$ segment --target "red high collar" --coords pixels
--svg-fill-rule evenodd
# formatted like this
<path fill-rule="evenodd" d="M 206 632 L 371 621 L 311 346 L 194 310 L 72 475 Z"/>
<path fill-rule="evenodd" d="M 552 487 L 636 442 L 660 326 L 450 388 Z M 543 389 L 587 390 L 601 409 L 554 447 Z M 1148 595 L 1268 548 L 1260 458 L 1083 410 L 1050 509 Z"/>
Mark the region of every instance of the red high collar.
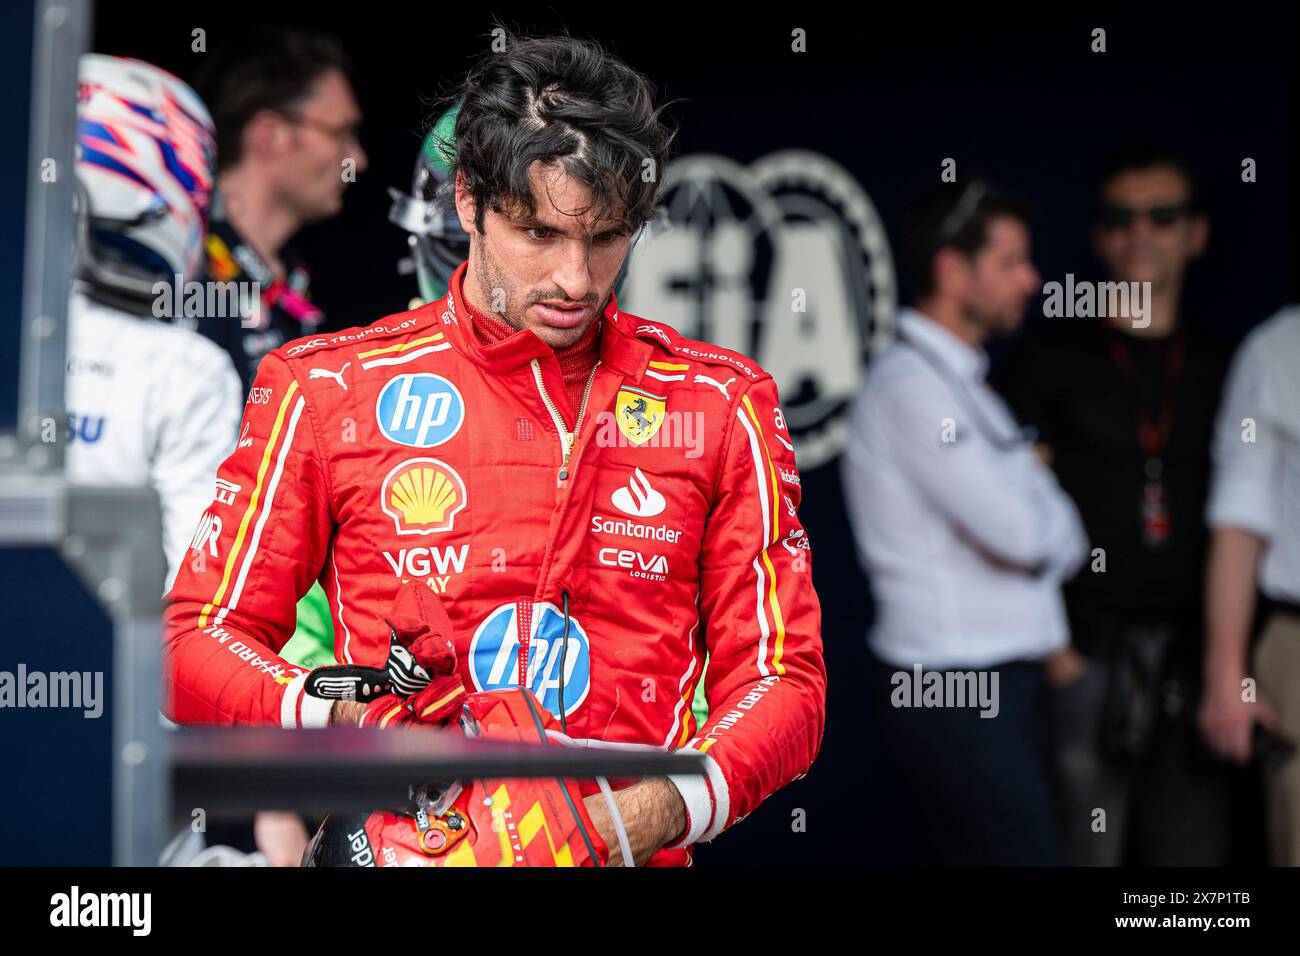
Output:
<path fill-rule="evenodd" d="M 462 263 L 453 274 L 449 283 L 449 293 L 434 307 L 435 314 L 440 316 L 442 329 L 457 350 L 484 368 L 499 373 L 510 372 L 534 360 L 556 355 L 542 339 L 529 330 L 512 330 L 504 339 L 488 344 L 481 340 L 475 326 L 475 310 L 471 310 L 464 298 L 462 286 L 468 263 Z M 598 351 L 603 368 L 639 382 L 654 350 L 650 344 L 635 337 L 631 330 L 620 327 L 620 312 L 612 294 L 599 321 L 597 339 Z"/>
<path fill-rule="evenodd" d="M 522 331 L 510 325 L 497 315 L 480 311 L 469 302 L 463 291 L 464 276 L 462 275 L 458 289 L 461 301 L 469 315 L 480 347 L 487 348 L 502 342 Z M 599 356 L 599 342 L 604 322 L 603 316 L 597 316 L 574 344 L 553 351 L 563 370 L 566 365 L 576 364 L 586 367 L 581 371 L 584 378 Z"/>
<path fill-rule="evenodd" d="M 576 342 L 563 348 L 554 350 L 569 407 L 565 416 L 571 427 L 592 371 L 599 358 L 603 316 L 597 316 Z M 495 315 L 483 312 L 472 305 L 464 295 L 462 275 L 459 289 L 475 335 L 481 347 L 489 348 L 522 332 Z"/>

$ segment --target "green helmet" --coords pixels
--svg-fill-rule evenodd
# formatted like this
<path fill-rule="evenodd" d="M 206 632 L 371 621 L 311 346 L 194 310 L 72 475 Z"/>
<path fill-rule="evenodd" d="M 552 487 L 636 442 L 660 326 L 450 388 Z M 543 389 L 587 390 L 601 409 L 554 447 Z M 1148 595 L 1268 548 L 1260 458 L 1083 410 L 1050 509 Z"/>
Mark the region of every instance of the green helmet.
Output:
<path fill-rule="evenodd" d="M 428 302 L 444 296 L 454 269 L 469 256 L 469 236 L 461 226 L 456 212 L 450 172 L 450 161 L 454 156 L 454 135 L 456 118 L 460 107 L 459 102 L 443 113 L 424 139 L 417 160 L 410 194 L 389 188 L 393 202 L 388 219 L 408 232 L 408 239 L 415 261 L 420 294 Z"/>

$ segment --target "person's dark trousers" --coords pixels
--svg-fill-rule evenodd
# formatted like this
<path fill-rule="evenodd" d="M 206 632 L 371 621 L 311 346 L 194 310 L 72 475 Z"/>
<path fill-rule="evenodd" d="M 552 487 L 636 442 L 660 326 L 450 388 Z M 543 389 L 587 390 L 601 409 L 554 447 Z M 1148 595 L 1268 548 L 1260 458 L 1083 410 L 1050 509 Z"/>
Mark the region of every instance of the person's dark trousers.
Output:
<path fill-rule="evenodd" d="M 914 682 L 915 671 L 876 660 L 871 667 L 871 701 L 911 809 L 914 839 L 913 863 L 924 865 L 975 865 L 1052 866 L 1062 862 L 1049 780 L 1043 671 L 1038 663 L 1019 661 L 978 669 L 961 669 L 962 673 L 997 674 L 996 716 L 981 717 L 981 706 L 916 706 L 899 706 L 900 672 Z M 948 686 L 949 671 L 937 671 Z"/>
<path fill-rule="evenodd" d="M 1233 847 L 1232 768 L 1208 755 L 1194 724 L 1200 684 L 1194 675 L 1198 655 L 1189 652 L 1189 635 L 1171 627 L 1117 625 L 1106 628 L 1105 640 L 1091 641 L 1083 673 L 1069 684 L 1048 691 L 1053 759 L 1065 858 L 1068 865 L 1223 866 L 1231 862 Z M 1145 657 L 1150 661 L 1148 677 L 1134 676 L 1135 668 L 1123 662 Z"/>

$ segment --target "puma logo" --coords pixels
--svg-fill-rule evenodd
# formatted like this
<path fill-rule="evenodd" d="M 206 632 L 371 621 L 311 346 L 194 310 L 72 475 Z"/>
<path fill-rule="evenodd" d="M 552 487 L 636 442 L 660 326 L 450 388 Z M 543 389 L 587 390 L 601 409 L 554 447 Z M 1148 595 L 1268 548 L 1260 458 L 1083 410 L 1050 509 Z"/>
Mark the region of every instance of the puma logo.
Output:
<path fill-rule="evenodd" d="M 312 368 L 309 372 L 309 379 L 332 378 L 343 390 L 347 391 L 348 387 L 343 379 L 343 375 L 351 364 L 350 360 L 337 372 L 321 368 Z"/>
<path fill-rule="evenodd" d="M 725 399 L 729 402 L 730 398 L 728 390 L 729 386 L 736 380 L 735 377 L 729 378 L 724 384 L 709 376 L 701 374 L 696 374 L 693 380 L 697 383 L 709 384 L 718 389 L 723 395 Z"/>

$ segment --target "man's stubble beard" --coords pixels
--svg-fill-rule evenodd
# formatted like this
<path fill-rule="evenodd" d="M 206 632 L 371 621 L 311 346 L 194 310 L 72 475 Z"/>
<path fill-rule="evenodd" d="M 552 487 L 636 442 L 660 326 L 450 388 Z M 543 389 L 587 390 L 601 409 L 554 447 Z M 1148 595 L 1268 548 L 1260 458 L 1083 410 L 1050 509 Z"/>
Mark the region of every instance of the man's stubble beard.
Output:
<path fill-rule="evenodd" d="M 283 208 L 287 208 L 297 223 L 297 228 L 327 220 L 339 214 L 342 209 L 342 194 L 328 194 L 310 195 L 300 189 L 294 190 L 286 189 L 280 193 L 280 203 Z"/>
<path fill-rule="evenodd" d="M 514 315 L 512 305 L 516 297 L 515 291 L 506 274 L 488 248 L 485 239 L 477 243 L 478 263 L 477 276 L 481 300 L 486 303 L 488 312 L 499 317 L 514 329 L 520 330 L 525 327 L 522 315 Z M 504 296 L 503 310 L 494 309 L 498 291 Z"/>
<path fill-rule="evenodd" d="M 311 209 L 303 218 L 304 224 L 319 222 L 335 217 L 341 213 L 347 187 L 338 188 L 335 181 L 331 178 L 322 181 L 322 193 L 315 197 Z"/>
<path fill-rule="evenodd" d="M 477 273 L 480 297 L 487 305 L 488 312 L 499 317 L 507 324 L 517 330 L 528 328 L 523 314 L 531 304 L 524 301 L 506 272 L 488 248 L 486 239 L 476 236 Z M 602 310 L 596 309 L 587 324 L 578 329 L 567 330 L 563 341 L 557 342 L 548 341 L 534 329 L 535 334 L 554 349 L 562 349 L 578 341 L 600 317 Z M 493 308 L 499 290 L 504 298 L 504 308 L 499 311 Z M 608 302 L 608 292 L 604 298 Z"/>
<path fill-rule="evenodd" d="M 990 310 L 974 307 L 967 313 L 971 323 L 980 330 L 985 341 L 1009 336 L 1015 334 L 1023 324 L 1028 306 L 1028 300 L 1019 304 L 1017 310 L 1009 306 L 1004 309 Z"/>

